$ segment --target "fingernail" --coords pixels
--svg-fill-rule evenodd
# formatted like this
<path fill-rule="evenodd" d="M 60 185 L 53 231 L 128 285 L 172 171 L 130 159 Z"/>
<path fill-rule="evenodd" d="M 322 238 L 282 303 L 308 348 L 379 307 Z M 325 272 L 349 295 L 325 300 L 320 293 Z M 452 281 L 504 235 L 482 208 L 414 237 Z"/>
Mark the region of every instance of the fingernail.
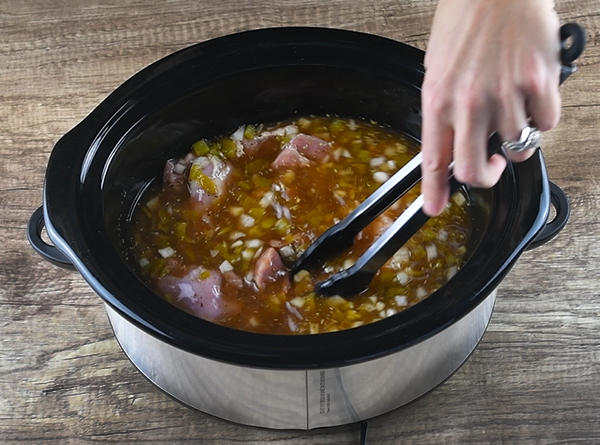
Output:
<path fill-rule="evenodd" d="M 426 215 L 431 216 L 436 216 L 433 214 L 435 210 L 435 204 L 430 201 L 425 201 L 423 205 L 423 211 Z"/>

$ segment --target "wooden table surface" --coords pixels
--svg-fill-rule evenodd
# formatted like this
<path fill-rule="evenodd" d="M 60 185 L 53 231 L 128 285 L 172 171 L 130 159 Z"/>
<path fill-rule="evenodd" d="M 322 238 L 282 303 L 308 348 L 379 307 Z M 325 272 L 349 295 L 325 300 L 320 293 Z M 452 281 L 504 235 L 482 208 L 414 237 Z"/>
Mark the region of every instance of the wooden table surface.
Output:
<path fill-rule="evenodd" d="M 0 443 L 80 444 L 105 443 L 212 444 L 358 444 L 358 425 L 311 432 L 272 431 L 234 425 L 182 407 L 155 388 L 133 368 L 119 348 L 109 326 L 103 304 L 78 273 L 56 268 L 35 254 L 25 238 L 27 217 L 41 204 L 44 173 L 52 146 L 115 88 L 144 66 L 174 51 L 211 38 L 252 28 L 303 25 L 336 27 L 381 34 L 425 49 L 435 5 L 433 0 L 283 0 L 279 2 L 232 0 L 127 0 L 95 1 L 77 0 L 5 0 L 0 2 L 0 347 Z M 590 41 L 576 73 L 563 87 L 563 116 L 559 127 L 545 135 L 544 150 L 551 179 L 566 191 L 572 204 L 571 222 L 553 242 L 524 255 L 500 287 L 495 311 L 488 330 L 472 357 L 448 382 L 414 404 L 371 421 L 369 444 L 600 444 L 600 158 L 598 120 L 600 109 L 600 0 L 562 0 L 557 6 L 562 22 L 576 21 L 585 27 Z"/>

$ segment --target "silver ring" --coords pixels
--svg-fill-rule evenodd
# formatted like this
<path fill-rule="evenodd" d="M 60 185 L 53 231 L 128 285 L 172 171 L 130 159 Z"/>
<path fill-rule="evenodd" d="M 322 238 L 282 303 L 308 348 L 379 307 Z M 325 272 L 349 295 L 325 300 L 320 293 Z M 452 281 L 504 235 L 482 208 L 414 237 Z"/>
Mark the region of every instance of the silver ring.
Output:
<path fill-rule="evenodd" d="M 516 152 L 520 152 L 534 148 L 538 148 L 541 144 L 541 131 L 534 127 L 525 127 L 521 132 L 519 140 L 515 141 L 505 141 L 501 146 L 506 150 Z"/>

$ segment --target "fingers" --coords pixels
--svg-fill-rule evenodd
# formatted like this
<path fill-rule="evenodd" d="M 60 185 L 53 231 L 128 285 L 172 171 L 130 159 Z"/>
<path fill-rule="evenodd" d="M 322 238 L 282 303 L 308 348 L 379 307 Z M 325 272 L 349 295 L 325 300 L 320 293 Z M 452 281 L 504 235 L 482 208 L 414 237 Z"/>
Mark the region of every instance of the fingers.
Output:
<path fill-rule="evenodd" d="M 530 125 L 527 117 L 527 113 L 525 105 L 525 99 L 519 91 L 514 89 L 507 89 L 506 93 L 500 97 L 500 109 L 496 118 L 497 123 L 496 128 L 500 135 L 502 141 L 514 141 L 519 140 L 522 130 Z M 508 150 L 506 154 L 511 161 L 516 162 L 520 162 L 525 160 L 532 156 L 536 149 L 531 149 L 520 152 L 516 152 Z"/>
<path fill-rule="evenodd" d="M 449 198 L 448 167 L 454 159 L 454 175 L 459 182 L 477 187 L 488 188 L 493 186 L 499 179 L 506 165 L 504 156 L 495 155 L 488 159 L 487 146 L 491 118 L 488 113 L 489 105 L 481 102 L 479 97 L 471 95 L 472 101 L 463 100 L 458 112 L 445 108 L 435 101 L 435 97 L 429 89 L 423 96 L 422 167 L 422 176 L 421 189 L 424 196 L 424 204 L 423 211 L 430 216 L 437 216 L 443 211 Z M 451 124 L 444 124 L 449 115 L 456 120 Z"/>
<path fill-rule="evenodd" d="M 452 159 L 453 133 L 450 127 L 440 128 L 435 126 L 435 123 L 427 124 L 428 120 L 424 120 L 422 140 L 422 152 L 423 158 L 422 167 L 422 172 L 421 191 L 424 197 L 424 202 L 423 211 L 430 216 L 437 216 L 442 212 L 449 198 L 448 168 Z"/>
<path fill-rule="evenodd" d="M 539 66 L 529 70 L 529 77 L 525 82 L 523 89 L 526 94 L 526 99 L 516 91 L 512 97 L 502 101 L 503 106 L 498 119 L 497 128 L 503 140 L 519 140 L 522 129 L 528 126 L 535 126 L 541 131 L 548 131 L 556 126 L 560 118 L 560 96 L 558 88 L 558 73 L 560 69 L 558 63 L 554 70 L 547 66 Z M 536 148 L 520 152 L 507 151 L 508 158 L 514 162 L 521 162 L 532 156 Z M 528 113 L 531 119 L 526 119 Z"/>
<path fill-rule="evenodd" d="M 454 176 L 459 182 L 481 188 L 490 188 L 498 182 L 506 166 L 506 159 L 500 155 L 494 155 L 488 159 L 487 151 L 488 133 L 489 124 L 485 122 L 483 117 L 478 118 L 473 114 L 465 113 L 457 125 L 454 142 Z"/>
<path fill-rule="evenodd" d="M 487 139 L 492 132 L 498 131 L 504 140 L 518 140 L 523 128 L 534 125 L 543 132 L 557 125 L 560 112 L 560 99 L 558 88 L 560 65 L 558 54 L 560 50 L 557 36 L 559 21 L 552 2 L 521 2 L 517 0 L 504 0 L 500 2 L 464 0 L 464 8 L 456 8 L 456 1 L 439 1 L 434 20 L 426 58 L 427 69 L 422 91 L 423 119 L 422 145 L 423 161 L 422 191 L 425 199 L 424 212 L 432 216 L 442 213 L 448 197 L 447 168 L 454 158 L 454 176 L 461 182 L 478 187 L 492 187 L 500 178 L 506 166 L 506 158 L 498 154 L 487 159 Z M 535 149 L 518 153 L 512 152 L 506 154 L 511 161 L 521 162 L 534 154 Z"/>
<path fill-rule="evenodd" d="M 528 95 L 526 107 L 531 117 L 532 124 L 541 131 L 548 131 L 555 127 L 559 122 L 561 111 L 561 100 L 559 90 L 559 78 L 560 66 L 557 62 L 554 70 L 539 68 L 529 81 L 528 86 L 529 95 Z M 520 162 L 530 157 L 535 151 L 535 149 L 519 153 L 510 153 L 509 158 L 515 162 Z"/>

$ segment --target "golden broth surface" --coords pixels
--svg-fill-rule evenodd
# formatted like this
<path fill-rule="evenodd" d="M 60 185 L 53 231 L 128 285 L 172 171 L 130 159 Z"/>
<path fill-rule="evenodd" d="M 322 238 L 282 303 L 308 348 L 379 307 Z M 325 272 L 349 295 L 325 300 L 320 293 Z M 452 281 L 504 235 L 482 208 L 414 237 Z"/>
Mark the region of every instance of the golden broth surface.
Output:
<path fill-rule="evenodd" d="M 326 263 L 318 271 L 302 271 L 290 278 L 281 273 L 261 282 L 257 275 L 257 263 L 271 246 L 285 264 L 290 265 L 321 233 L 346 216 L 418 152 L 419 147 L 401 134 L 373 123 L 350 119 L 312 116 L 268 127 L 248 125 L 223 138 L 198 141 L 184 160 L 171 161 L 171 183 L 166 179 L 160 191 L 148 192 L 134 214 L 132 225 L 135 255 L 142 275 L 156 292 L 171 303 L 198 316 L 236 329 L 273 334 L 310 334 L 352 328 L 391 316 L 419 302 L 446 283 L 462 265 L 471 224 L 463 194 L 456 193 L 441 216 L 432 219 L 415 234 L 378 273 L 365 293 L 349 298 L 316 296 L 313 291 L 314 284 L 353 264 L 378 236 L 419 195 L 419 186 L 414 187 L 358 236 L 348 252 Z M 299 134 L 314 136 L 320 139 L 326 155 L 298 166 L 273 168 L 283 149 Z M 223 186 L 198 166 L 200 159 L 212 160 L 215 171 L 219 162 L 228 177 Z M 200 290 L 203 279 L 214 293 L 198 305 L 190 305 L 195 296 L 189 287 Z M 198 189 L 212 201 L 206 206 L 192 196 Z M 253 147 L 251 140 L 262 147 L 253 155 L 248 147 Z M 215 304 L 215 311 L 205 314 L 206 304 Z"/>

